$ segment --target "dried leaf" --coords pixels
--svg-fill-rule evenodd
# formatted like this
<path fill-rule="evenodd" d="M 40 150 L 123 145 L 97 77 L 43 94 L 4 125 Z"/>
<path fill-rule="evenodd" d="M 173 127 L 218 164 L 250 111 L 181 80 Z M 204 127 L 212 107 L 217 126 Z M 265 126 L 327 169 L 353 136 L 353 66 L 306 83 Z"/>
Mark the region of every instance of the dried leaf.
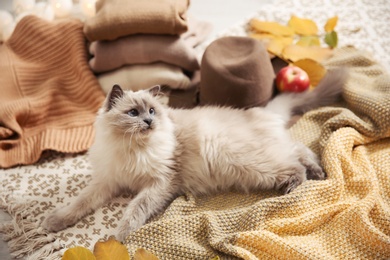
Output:
<path fill-rule="evenodd" d="M 148 251 L 142 248 L 140 248 L 135 252 L 134 259 L 135 260 L 160 260 L 157 257 Z"/>
<path fill-rule="evenodd" d="M 268 45 L 267 48 L 268 51 L 273 54 L 279 56 L 282 54 L 284 48 L 289 45 L 292 44 L 293 40 L 292 38 L 282 37 L 275 37 L 274 39 L 270 40 Z"/>
<path fill-rule="evenodd" d="M 285 47 L 282 42 L 276 39 L 273 39 L 269 41 L 267 45 L 267 51 L 277 56 L 279 56 L 281 55 L 284 48 Z"/>
<path fill-rule="evenodd" d="M 302 46 L 320 46 L 321 44 L 319 38 L 316 36 L 304 36 L 300 38 L 296 44 Z"/>
<path fill-rule="evenodd" d="M 332 55 L 332 50 L 328 48 L 324 48 L 317 46 L 307 46 L 305 47 L 297 45 L 289 45 L 283 49 L 282 55 L 284 59 L 290 60 L 293 62 L 297 61 L 301 59 L 307 59 L 305 58 L 316 60 L 314 61 L 321 62 L 328 58 Z"/>
<path fill-rule="evenodd" d="M 287 46 L 293 43 L 293 38 L 291 37 L 285 37 L 277 36 L 276 38 L 283 43 L 284 46 Z"/>
<path fill-rule="evenodd" d="M 318 31 L 318 30 L 317 26 L 315 22 L 309 19 L 305 19 L 292 15 L 292 16 L 289 21 L 288 24 L 295 32 L 296 33 L 300 35 L 317 35 Z"/>
<path fill-rule="evenodd" d="M 293 38 L 291 37 L 284 37 L 270 34 L 266 33 L 256 33 L 254 34 L 250 34 L 250 37 L 256 39 L 261 40 L 265 45 L 265 46 L 270 54 L 280 56 L 284 47 L 285 47 L 293 43 Z"/>
<path fill-rule="evenodd" d="M 89 250 L 83 247 L 79 246 L 78 246 L 66 250 L 63 256 L 62 255 L 62 260 L 96 260 L 96 258 L 93 253 Z"/>
<path fill-rule="evenodd" d="M 250 26 L 255 30 L 258 32 L 265 33 L 282 36 L 292 36 L 294 35 L 294 31 L 290 28 L 287 26 L 282 25 L 276 22 L 271 22 L 261 21 L 257 19 L 252 19 L 250 22 Z"/>
<path fill-rule="evenodd" d="M 253 33 L 249 35 L 252 38 L 262 40 L 270 40 L 275 38 L 275 35 L 274 35 L 267 33 Z"/>
<path fill-rule="evenodd" d="M 311 59 L 303 59 L 297 61 L 293 63 L 293 65 L 299 67 L 305 71 L 308 75 L 310 80 L 311 85 L 314 87 L 318 85 L 318 84 L 326 74 L 326 70 L 325 67 L 316 61 Z"/>
<path fill-rule="evenodd" d="M 334 31 L 326 33 L 324 40 L 327 45 L 332 48 L 333 48 L 337 47 L 338 41 L 338 36 L 336 32 Z"/>
<path fill-rule="evenodd" d="M 332 32 L 337 24 L 338 20 L 338 16 L 335 16 L 335 17 L 328 19 L 324 27 L 325 32 Z"/>
<path fill-rule="evenodd" d="M 97 260 L 112 260 L 121 259 L 126 260 L 126 259 L 130 260 L 130 257 L 126 247 L 121 243 L 118 241 L 114 239 L 110 239 L 104 242 L 97 242 L 94 247 L 94 253 L 96 257 Z"/>

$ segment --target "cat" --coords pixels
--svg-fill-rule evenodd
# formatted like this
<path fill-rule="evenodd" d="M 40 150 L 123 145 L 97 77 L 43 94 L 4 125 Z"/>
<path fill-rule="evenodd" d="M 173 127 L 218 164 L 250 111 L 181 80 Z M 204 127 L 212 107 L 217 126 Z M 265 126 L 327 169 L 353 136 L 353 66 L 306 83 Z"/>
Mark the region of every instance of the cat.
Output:
<path fill-rule="evenodd" d="M 307 179 L 323 180 L 325 175 L 316 155 L 304 145 L 291 139 L 285 125 L 293 115 L 300 114 L 312 109 L 331 104 L 340 98 L 347 74 L 345 70 L 329 70 L 325 77 L 314 90 L 301 93 L 286 93 L 278 95 L 265 106 L 245 109 L 215 106 L 206 106 L 189 109 L 176 109 L 163 106 L 157 99 L 160 92 L 160 86 L 135 92 L 122 90 L 120 86 L 114 85 L 99 111 L 95 122 L 96 134 L 95 141 L 89 151 L 89 156 L 93 171 L 92 180 L 70 204 L 53 212 L 46 217 L 41 226 L 51 232 L 56 232 L 74 224 L 127 188 L 135 195 L 129 203 L 123 215 L 118 237 L 121 241 L 132 232 L 137 230 L 152 216 L 164 210 L 171 201 L 187 191 L 196 196 L 213 194 L 233 189 L 242 192 L 275 189 L 286 195 Z"/>

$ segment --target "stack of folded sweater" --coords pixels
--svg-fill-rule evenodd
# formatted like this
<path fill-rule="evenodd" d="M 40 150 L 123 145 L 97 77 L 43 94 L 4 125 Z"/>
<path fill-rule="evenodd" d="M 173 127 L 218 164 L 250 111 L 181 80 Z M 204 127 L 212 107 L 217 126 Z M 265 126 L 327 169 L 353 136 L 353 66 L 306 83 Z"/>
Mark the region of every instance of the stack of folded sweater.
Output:
<path fill-rule="evenodd" d="M 115 83 L 126 89 L 135 90 L 148 88 L 154 85 L 167 85 L 174 89 L 185 89 L 191 86 L 190 76 L 199 69 L 199 62 L 194 46 L 199 43 L 194 36 L 196 31 L 203 27 L 187 18 L 187 10 L 189 6 L 189 0 L 150 0 L 146 1 L 130 0 L 125 2 L 120 0 L 101 0 L 96 3 L 96 15 L 85 22 L 84 33 L 91 43 L 89 49 L 92 56 L 89 62 L 91 68 L 95 73 L 103 90 L 107 93 Z M 203 34 L 208 31 L 204 29 Z"/>

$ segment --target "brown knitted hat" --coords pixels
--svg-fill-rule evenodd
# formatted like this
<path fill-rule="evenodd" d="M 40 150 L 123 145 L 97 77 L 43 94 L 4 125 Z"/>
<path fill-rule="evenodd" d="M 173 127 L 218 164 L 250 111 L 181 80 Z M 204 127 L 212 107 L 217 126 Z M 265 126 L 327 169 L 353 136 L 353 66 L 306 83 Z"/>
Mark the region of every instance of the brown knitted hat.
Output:
<path fill-rule="evenodd" d="M 13 34 L 9 40 L 0 46 L 0 169 L 20 164 L 30 164 L 36 162 L 40 157 L 42 151 L 48 149 L 63 152 L 79 152 L 87 150 L 93 142 L 94 136 L 94 130 L 93 125 L 97 111 L 104 99 L 104 95 L 95 77 L 88 66 L 86 40 L 83 34 L 83 24 L 79 20 L 71 19 L 55 22 L 48 22 L 34 16 L 27 16 L 18 23 Z"/>
<path fill-rule="evenodd" d="M 232 36 L 220 38 L 211 43 L 206 49 L 201 62 L 201 81 L 199 91 L 199 97 L 200 105 L 213 105 L 230 106 L 238 108 L 246 108 L 265 105 L 271 98 L 273 91 L 273 83 L 275 75 L 269 56 L 263 45 L 257 40 L 247 37 L 239 37 Z"/>

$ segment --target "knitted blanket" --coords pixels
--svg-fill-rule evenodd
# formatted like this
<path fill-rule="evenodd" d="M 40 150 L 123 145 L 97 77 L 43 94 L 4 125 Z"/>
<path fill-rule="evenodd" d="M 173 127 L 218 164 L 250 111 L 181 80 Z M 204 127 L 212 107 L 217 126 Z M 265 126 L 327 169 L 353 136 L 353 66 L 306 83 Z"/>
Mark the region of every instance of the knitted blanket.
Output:
<path fill-rule="evenodd" d="M 246 195 L 235 193 L 222 194 L 218 196 L 197 198 L 188 195 L 175 200 L 161 217 L 151 222 L 129 236 L 126 242 L 130 253 L 141 247 L 148 249 L 162 259 L 210 259 L 218 254 L 222 258 L 234 256 L 245 259 L 390 259 L 390 253 L 390 77 L 364 53 L 353 48 L 342 48 L 326 63 L 326 67 L 347 66 L 350 70 L 350 78 L 345 88 L 344 95 L 345 103 L 337 107 L 327 107 L 306 113 L 291 129 L 292 136 L 306 144 L 322 157 L 322 164 L 327 174 L 327 179 L 323 181 L 307 181 L 290 194 L 284 196 L 271 192 L 259 192 L 258 194 Z"/>
<path fill-rule="evenodd" d="M 390 33 L 367 30 L 369 26 L 378 26 L 378 30 L 388 30 L 390 10 L 385 0 L 374 7 L 369 1 L 338 1 L 333 10 L 327 1 L 283 0 L 288 10 L 278 8 L 279 1 L 252 16 L 270 20 L 282 21 L 289 18 L 292 13 L 316 20 L 319 24 L 337 11 L 340 18 L 348 22 L 340 22 L 340 41 L 343 46 L 352 44 L 356 47 L 342 47 L 324 65 L 328 68 L 343 66 L 349 68 L 350 76 L 344 91 L 344 102 L 335 107 L 326 107 L 306 113 L 290 130 L 294 139 L 302 141 L 317 153 L 327 174 L 326 180 L 305 182 L 290 194 L 282 196 L 275 192 L 260 192 L 248 195 L 232 192 L 210 197 L 194 197 L 189 194 L 177 198 L 162 215 L 156 217 L 138 231 L 130 235 L 125 242 L 131 256 L 139 248 L 145 248 L 161 259 L 210 259 L 218 256 L 223 259 L 390 259 L 390 75 L 378 60 L 388 68 L 390 39 Z M 0 207 L 11 215 L 12 221 L 0 225 L 0 231 L 8 242 L 12 256 L 33 259 L 58 259 L 66 249 L 75 246 L 82 246 L 92 249 L 96 241 L 115 235 L 122 212 L 132 195 L 126 195 L 116 198 L 92 214 L 85 217 L 74 226 L 55 234 L 48 234 L 39 227 L 39 223 L 50 210 L 65 205 L 83 189 L 90 179 L 91 169 L 86 154 L 73 155 L 47 152 L 45 157 L 34 165 L 18 167 L 0 171 Z M 247 19 L 235 27 L 220 35 L 244 35 Z M 353 30 L 356 26 L 361 28 L 357 33 Z M 364 50 L 375 51 L 373 56 Z"/>

